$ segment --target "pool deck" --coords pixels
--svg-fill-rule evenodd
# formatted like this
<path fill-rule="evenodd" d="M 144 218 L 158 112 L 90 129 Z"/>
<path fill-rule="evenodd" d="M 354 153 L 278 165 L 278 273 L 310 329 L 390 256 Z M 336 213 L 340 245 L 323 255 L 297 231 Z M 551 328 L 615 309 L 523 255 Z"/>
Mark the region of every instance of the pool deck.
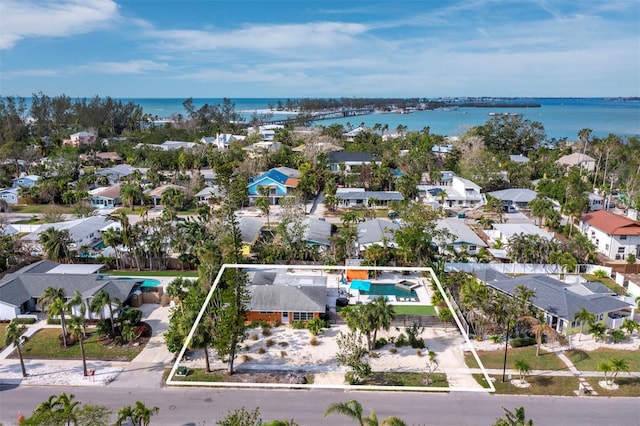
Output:
<path fill-rule="evenodd" d="M 386 284 L 392 284 L 399 283 L 403 281 L 415 281 L 418 285 L 412 286 L 412 290 L 416 293 L 417 300 L 402 300 L 404 298 L 393 295 L 386 295 L 387 299 L 391 304 L 398 305 L 431 305 L 431 291 L 428 286 L 429 281 L 426 277 L 409 276 L 398 274 L 392 274 L 387 273 L 379 275 L 377 279 L 368 280 L 374 285 L 383 283 Z M 358 290 L 349 288 L 347 292 L 352 296 L 349 299 L 349 304 L 353 305 L 365 303 L 374 299 L 377 295 L 369 295 L 363 294 Z"/>

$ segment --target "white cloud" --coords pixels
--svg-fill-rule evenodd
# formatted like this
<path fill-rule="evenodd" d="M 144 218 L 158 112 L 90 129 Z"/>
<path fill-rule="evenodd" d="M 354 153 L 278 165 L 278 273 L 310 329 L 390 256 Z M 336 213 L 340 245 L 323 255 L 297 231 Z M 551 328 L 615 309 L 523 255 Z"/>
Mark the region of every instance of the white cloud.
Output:
<path fill-rule="evenodd" d="M 160 63 L 149 60 L 133 60 L 125 62 L 98 62 L 82 66 L 82 70 L 90 70 L 93 72 L 104 74 L 143 74 L 152 71 L 166 70 L 170 67 L 165 63 Z"/>
<path fill-rule="evenodd" d="M 235 49 L 270 52 L 291 49 L 318 49 L 327 50 L 347 47 L 355 42 L 357 36 L 367 32 L 367 26 L 356 23 L 326 22 L 314 22 L 316 23 L 272 25 L 248 25 L 240 29 L 228 30 L 223 29 L 206 31 L 198 30 L 171 30 L 165 31 L 153 30 L 147 32 L 147 36 L 154 39 L 157 47 L 163 50 L 182 51 L 214 51 L 228 49 Z"/>
<path fill-rule="evenodd" d="M 0 15 L 1 19 L 0 34 L 0 49 L 8 49 L 14 47 L 20 40 L 33 37 L 63 37 L 90 32 L 102 28 L 119 17 L 117 4 L 111 0 L 79 0 L 49 1 L 44 2 L 31 0 L 3 0 L 0 4 Z"/>

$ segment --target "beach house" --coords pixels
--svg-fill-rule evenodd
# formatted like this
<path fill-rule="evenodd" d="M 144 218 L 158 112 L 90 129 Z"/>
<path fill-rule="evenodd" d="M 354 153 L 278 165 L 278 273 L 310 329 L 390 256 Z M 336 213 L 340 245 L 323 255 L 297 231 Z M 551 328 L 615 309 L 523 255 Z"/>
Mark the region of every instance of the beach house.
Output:
<path fill-rule="evenodd" d="M 275 205 L 279 203 L 281 198 L 293 195 L 294 190 L 297 188 L 300 178 L 300 174 L 298 170 L 286 167 L 277 167 L 270 170 L 258 176 L 251 179 L 247 187 L 248 195 L 250 203 L 255 203 L 256 199 L 261 196 L 261 188 L 267 188 L 267 196 L 271 204 Z"/>
<path fill-rule="evenodd" d="M 581 215 L 579 222 L 579 229 L 595 246 L 597 252 L 611 259 L 620 260 L 625 260 L 631 254 L 640 259 L 640 222 L 603 210 L 599 210 Z"/>

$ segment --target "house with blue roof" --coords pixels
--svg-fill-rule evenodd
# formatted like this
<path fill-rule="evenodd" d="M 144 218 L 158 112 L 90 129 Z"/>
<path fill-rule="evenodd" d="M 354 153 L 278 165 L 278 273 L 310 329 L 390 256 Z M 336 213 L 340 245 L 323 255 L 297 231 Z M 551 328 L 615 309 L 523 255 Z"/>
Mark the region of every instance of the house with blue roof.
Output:
<path fill-rule="evenodd" d="M 280 199 L 287 196 L 292 196 L 294 191 L 297 187 L 300 179 L 300 174 L 298 170 L 286 167 L 277 167 L 270 170 L 256 177 L 252 178 L 247 187 L 250 203 L 255 203 L 256 199 L 261 197 L 260 188 L 264 187 L 268 188 L 268 197 L 271 204 L 275 205 L 279 204 Z"/>

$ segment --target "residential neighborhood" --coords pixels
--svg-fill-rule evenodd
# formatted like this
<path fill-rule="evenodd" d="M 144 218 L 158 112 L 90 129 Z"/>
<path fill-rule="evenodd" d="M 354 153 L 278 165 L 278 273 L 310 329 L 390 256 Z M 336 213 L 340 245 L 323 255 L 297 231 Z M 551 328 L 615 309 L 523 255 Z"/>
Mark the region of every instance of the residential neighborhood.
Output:
<path fill-rule="evenodd" d="M 624 160 L 590 161 L 614 142 L 593 138 L 578 144 L 563 143 L 552 148 L 515 140 L 515 152 L 490 144 L 502 133 L 504 116 L 494 116 L 487 127 L 453 138 L 421 132 L 384 133 L 381 126 L 242 125 L 235 121 L 206 126 L 195 121 L 135 129 L 130 133 L 87 137 L 90 127 L 68 135 L 33 158 L 7 157 L 3 170 L 0 299 L 0 331 L 21 323 L 30 340 L 3 342 L 0 364 L 11 367 L 10 382 L 32 383 L 36 356 L 32 345 L 45 338 L 56 340 L 63 352 L 88 342 L 102 346 L 104 355 L 81 354 L 82 378 L 89 369 L 104 371 L 102 386 L 127 375 L 127 367 L 87 363 L 123 357 L 111 351 L 134 351 L 128 359 L 161 359 L 169 386 L 197 375 L 208 386 L 216 386 L 213 373 L 252 383 L 322 387 L 378 386 L 389 391 L 400 381 L 408 390 L 506 391 L 523 383 L 522 392 L 545 393 L 550 385 L 539 377 L 554 381 L 582 368 L 586 374 L 563 386 L 564 395 L 636 395 L 640 340 L 637 311 L 640 298 L 640 223 L 638 219 L 640 184 Z M 436 374 L 413 384 L 403 372 L 423 372 L 427 354 Z M 583 353 L 614 353 L 603 365 L 584 364 Z M 631 381 L 610 378 L 611 362 L 622 359 L 618 372 L 631 372 Z M 506 350 L 502 366 L 493 359 Z"/>

